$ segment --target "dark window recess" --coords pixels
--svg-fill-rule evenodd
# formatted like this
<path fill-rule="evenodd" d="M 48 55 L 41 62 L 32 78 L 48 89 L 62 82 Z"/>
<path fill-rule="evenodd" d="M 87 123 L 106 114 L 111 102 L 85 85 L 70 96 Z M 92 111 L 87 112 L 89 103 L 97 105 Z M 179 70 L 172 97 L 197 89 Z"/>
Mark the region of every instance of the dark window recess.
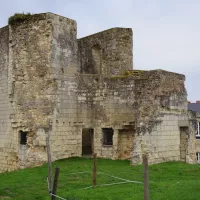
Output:
<path fill-rule="evenodd" d="M 103 133 L 103 145 L 113 145 L 113 138 L 114 130 L 111 128 L 104 128 L 102 129 Z"/>
<path fill-rule="evenodd" d="M 200 135 L 198 135 L 197 134 L 196 139 L 200 139 Z"/>
<path fill-rule="evenodd" d="M 27 132 L 20 131 L 20 144 L 25 145 L 27 144 Z"/>

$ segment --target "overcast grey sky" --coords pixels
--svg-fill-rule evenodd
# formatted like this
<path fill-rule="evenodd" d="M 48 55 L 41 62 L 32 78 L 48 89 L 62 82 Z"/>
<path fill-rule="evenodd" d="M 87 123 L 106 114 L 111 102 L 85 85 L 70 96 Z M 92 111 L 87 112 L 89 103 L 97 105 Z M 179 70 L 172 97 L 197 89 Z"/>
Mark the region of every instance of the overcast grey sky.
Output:
<path fill-rule="evenodd" d="M 134 52 L 134 68 L 147 70 L 154 69 L 162 69 L 184 74 L 186 75 L 186 86 L 188 93 L 188 99 L 194 101 L 200 99 L 200 95 L 197 91 L 197 87 L 200 86 L 200 13 L 200 0 L 5 0 L 1 0 L 0 9 L 0 27 L 7 25 L 7 18 L 17 12 L 29 12 L 33 13 L 48 12 L 52 12 L 76 20 L 78 24 L 78 37 L 82 37 L 106 29 L 113 27 L 129 27 L 133 29 L 134 37 L 133 54 Z"/>

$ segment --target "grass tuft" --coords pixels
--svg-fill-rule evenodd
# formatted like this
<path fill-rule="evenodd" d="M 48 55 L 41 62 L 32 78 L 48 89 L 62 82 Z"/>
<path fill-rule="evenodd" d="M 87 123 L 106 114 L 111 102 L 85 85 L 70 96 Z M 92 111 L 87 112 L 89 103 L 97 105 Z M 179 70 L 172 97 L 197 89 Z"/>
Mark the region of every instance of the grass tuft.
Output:
<path fill-rule="evenodd" d="M 8 24 L 12 25 L 19 22 L 23 22 L 25 20 L 30 19 L 31 15 L 32 17 L 31 13 L 25 13 L 27 14 L 23 13 L 16 13 L 8 19 Z"/>

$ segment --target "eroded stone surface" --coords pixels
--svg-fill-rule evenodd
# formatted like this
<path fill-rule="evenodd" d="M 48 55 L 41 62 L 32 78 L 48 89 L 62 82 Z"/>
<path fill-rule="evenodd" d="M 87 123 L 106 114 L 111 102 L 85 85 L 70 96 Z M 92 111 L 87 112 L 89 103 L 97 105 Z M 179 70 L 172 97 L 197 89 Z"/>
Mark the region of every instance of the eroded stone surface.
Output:
<path fill-rule="evenodd" d="M 132 164 L 142 163 L 142 154 L 148 154 L 150 163 L 156 163 L 174 160 L 182 160 L 189 163 L 195 162 L 195 143 L 194 118 L 187 112 L 187 96 L 184 84 L 185 76 L 161 70 L 144 71 L 140 70 L 132 70 L 132 30 L 124 28 L 114 28 L 77 40 L 77 26 L 75 21 L 49 13 L 31 16 L 27 19 L 0 29 L 0 87 L 1 91 L 0 96 L 0 172 L 35 166 L 46 162 L 46 133 L 50 133 L 50 141 L 53 160 L 82 155 L 82 133 L 83 129 L 92 131 L 85 137 L 90 137 L 91 147 L 87 143 L 87 148 L 91 148 L 99 157 L 115 159 L 130 159 Z M 113 129 L 112 143 L 107 143 L 102 129 Z M 27 141 L 23 141 L 21 134 L 24 134 Z"/>

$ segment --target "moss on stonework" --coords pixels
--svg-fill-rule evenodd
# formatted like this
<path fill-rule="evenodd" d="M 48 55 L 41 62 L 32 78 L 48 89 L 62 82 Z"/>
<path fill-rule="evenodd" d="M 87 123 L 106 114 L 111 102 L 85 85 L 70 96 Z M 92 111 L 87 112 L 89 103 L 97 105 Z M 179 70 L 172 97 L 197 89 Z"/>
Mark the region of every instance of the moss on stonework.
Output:
<path fill-rule="evenodd" d="M 18 22 L 21 22 L 25 20 L 30 19 L 31 15 L 32 16 L 30 13 L 23 14 L 25 13 L 16 13 L 8 19 L 8 24 L 12 25 Z"/>
<path fill-rule="evenodd" d="M 15 13 L 14 15 L 9 18 L 8 23 L 10 25 L 14 25 L 19 23 L 23 23 L 24 21 L 29 22 L 37 21 L 40 20 L 44 20 L 46 16 L 45 14 L 35 14 L 25 13 L 27 14 L 21 13 Z"/>
<path fill-rule="evenodd" d="M 108 76 L 107 78 L 114 79 L 117 78 L 115 79 L 120 78 L 127 78 L 131 76 L 128 75 L 120 75 L 116 76 Z"/>
<path fill-rule="evenodd" d="M 145 71 L 143 70 L 124 70 L 126 71 L 122 71 L 122 75 L 131 76 L 135 76 L 140 77 L 144 76 Z"/>

